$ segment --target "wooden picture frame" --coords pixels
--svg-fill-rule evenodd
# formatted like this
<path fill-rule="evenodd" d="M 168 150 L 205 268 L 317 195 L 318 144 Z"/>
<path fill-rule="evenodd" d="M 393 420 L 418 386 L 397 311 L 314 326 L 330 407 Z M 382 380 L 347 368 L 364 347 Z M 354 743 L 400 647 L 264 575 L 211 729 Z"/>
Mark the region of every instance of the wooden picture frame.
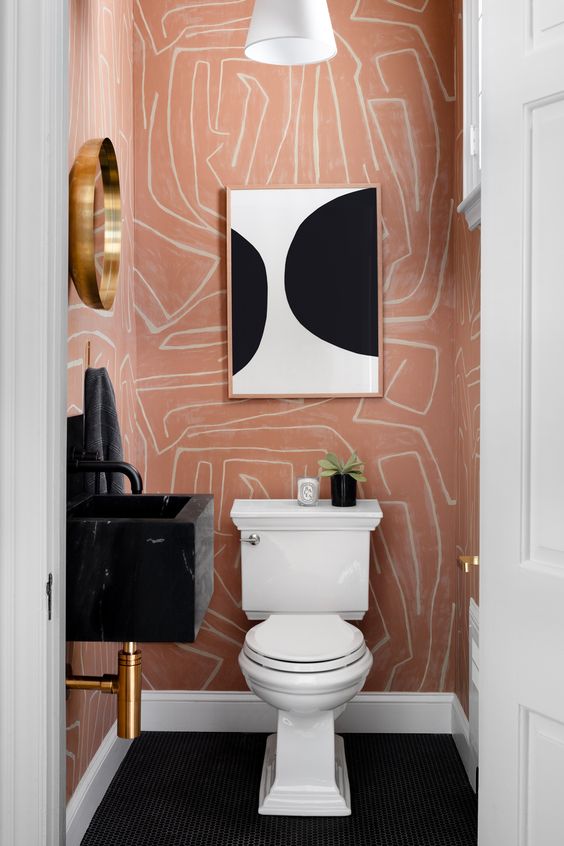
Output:
<path fill-rule="evenodd" d="M 382 397 L 383 364 L 382 253 L 380 185 L 376 184 L 332 185 L 235 186 L 227 188 L 227 261 L 229 398 Z"/>

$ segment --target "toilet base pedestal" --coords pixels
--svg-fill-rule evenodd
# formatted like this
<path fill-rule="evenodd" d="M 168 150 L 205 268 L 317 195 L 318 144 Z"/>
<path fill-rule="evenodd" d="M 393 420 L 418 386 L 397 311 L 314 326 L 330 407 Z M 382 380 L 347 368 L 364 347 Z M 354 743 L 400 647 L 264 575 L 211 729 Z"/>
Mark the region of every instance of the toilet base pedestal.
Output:
<path fill-rule="evenodd" d="M 268 736 L 261 778 L 259 801 L 259 813 L 265 815 L 296 816 L 350 816 L 350 792 L 343 739 L 334 733 L 334 712 L 317 713 L 314 725 L 310 715 L 305 717 L 280 711 L 278 719 L 278 733 Z"/>

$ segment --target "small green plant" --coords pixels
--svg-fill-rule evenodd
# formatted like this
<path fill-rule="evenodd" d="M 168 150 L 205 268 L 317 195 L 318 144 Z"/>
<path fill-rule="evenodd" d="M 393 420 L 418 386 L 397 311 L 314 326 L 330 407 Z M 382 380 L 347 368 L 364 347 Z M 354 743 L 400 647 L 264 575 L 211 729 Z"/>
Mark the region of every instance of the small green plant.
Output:
<path fill-rule="evenodd" d="M 323 477 L 330 477 L 338 474 L 343 475 L 349 475 L 357 481 L 368 481 L 363 473 L 364 467 L 364 462 L 358 458 L 356 452 L 353 452 L 346 462 L 341 461 L 334 453 L 327 453 L 325 457 L 318 462 L 321 469 L 319 474 Z"/>

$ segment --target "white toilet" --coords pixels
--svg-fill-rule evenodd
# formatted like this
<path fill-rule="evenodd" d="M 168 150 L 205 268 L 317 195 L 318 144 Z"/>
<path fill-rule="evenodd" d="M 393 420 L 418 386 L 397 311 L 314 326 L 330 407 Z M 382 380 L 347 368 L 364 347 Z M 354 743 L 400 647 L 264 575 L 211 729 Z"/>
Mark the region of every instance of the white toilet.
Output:
<path fill-rule="evenodd" d="M 265 620 L 248 631 L 238 662 L 251 690 L 261 699 L 278 709 L 277 733 L 268 737 L 260 787 L 259 813 L 275 815 L 342 816 L 350 814 L 350 795 L 343 740 L 334 734 L 334 720 L 362 688 L 373 661 L 360 630 L 344 619 L 362 620 L 368 606 L 370 532 L 380 523 L 382 513 L 377 500 L 360 500 L 355 507 L 339 508 L 324 500 L 315 507 L 302 507 L 292 500 L 234 500 L 231 516 L 242 536 L 242 607 L 249 619 Z"/>

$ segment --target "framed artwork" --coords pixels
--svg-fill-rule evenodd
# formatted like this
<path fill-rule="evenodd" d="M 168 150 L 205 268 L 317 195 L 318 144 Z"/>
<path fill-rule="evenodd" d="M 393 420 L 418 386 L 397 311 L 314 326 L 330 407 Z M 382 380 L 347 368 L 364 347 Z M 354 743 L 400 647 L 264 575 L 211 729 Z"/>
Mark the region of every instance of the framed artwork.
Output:
<path fill-rule="evenodd" d="M 382 300 L 380 186 L 365 185 L 323 186 L 227 187 L 228 328 L 229 332 L 229 398 L 284 397 L 382 396 Z"/>

